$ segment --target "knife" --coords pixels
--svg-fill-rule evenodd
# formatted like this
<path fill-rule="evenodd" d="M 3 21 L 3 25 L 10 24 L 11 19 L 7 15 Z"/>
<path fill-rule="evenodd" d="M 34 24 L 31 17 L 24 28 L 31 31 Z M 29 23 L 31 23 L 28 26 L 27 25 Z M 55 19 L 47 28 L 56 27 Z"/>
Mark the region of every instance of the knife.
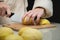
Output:
<path fill-rule="evenodd" d="M 15 14 L 11 12 L 11 16 L 10 14 L 9 18 L 13 16 Z M 7 12 L 4 13 L 7 15 Z"/>
<path fill-rule="evenodd" d="M 8 17 L 5 16 L 3 17 L 0 16 L 1 21 L 0 24 L 3 26 L 7 24 L 11 24 L 15 22 L 12 22 L 10 18 L 16 13 L 12 13 L 11 11 L 11 15 Z M 7 15 L 7 12 L 4 13 Z"/>

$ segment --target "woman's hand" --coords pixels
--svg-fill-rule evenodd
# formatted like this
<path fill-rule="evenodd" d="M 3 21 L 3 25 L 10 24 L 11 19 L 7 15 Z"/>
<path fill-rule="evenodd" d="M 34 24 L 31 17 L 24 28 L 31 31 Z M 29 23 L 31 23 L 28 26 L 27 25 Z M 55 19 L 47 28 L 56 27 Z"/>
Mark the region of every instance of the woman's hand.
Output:
<path fill-rule="evenodd" d="M 22 19 L 25 19 L 23 18 L 28 17 L 27 21 L 28 19 L 28 23 L 31 18 L 34 23 L 36 20 L 36 23 L 39 23 L 40 19 L 40 18 L 44 13 L 44 9 L 40 8 L 36 8 L 36 9 L 31 10 L 24 14 Z M 34 19 L 37 15 L 37 18 L 34 22 Z"/>
<path fill-rule="evenodd" d="M 2 2 L 0 2 L 0 16 L 6 16 L 4 15 L 9 16 L 11 15 L 10 8 L 8 5 Z M 7 13 L 7 14 L 4 13 L 8 12 Z"/>

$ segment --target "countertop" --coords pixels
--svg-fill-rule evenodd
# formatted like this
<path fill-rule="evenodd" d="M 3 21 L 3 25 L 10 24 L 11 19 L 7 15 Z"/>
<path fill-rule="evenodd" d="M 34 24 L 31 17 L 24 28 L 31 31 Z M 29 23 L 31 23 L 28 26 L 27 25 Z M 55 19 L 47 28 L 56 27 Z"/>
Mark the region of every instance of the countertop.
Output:
<path fill-rule="evenodd" d="M 60 40 L 60 24 L 58 23 L 53 23 L 57 26 L 55 28 L 51 28 L 39 29 L 38 30 L 42 32 L 43 36 L 43 40 Z M 15 33 L 16 33 L 16 32 L 15 31 Z"/>
<path fill-rule="evenodd" d="M 43 34 L 43 40 L 60 40 L 60 24 L 58 23 L 53 23 L 57 26 L 55 28 L 51 28 L 45 29 L 39 29 Z"/>

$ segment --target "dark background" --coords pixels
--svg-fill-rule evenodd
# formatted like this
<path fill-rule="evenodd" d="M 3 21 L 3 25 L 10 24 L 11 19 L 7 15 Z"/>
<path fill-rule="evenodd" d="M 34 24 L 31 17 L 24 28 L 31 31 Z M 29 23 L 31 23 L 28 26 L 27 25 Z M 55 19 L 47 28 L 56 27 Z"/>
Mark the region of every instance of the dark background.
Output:
<path fill-rule="evenodd" d="M 52 0 L 53 4 L 53 16 L 47 19 L 50 20 L 52 22 L 60 23 L 60 1 L 58 0 Z M 28 4 L 29 4 L 27 8 L 28 11 L 31 10 L 34 4 L 34 0 L 28 0 Z"/>

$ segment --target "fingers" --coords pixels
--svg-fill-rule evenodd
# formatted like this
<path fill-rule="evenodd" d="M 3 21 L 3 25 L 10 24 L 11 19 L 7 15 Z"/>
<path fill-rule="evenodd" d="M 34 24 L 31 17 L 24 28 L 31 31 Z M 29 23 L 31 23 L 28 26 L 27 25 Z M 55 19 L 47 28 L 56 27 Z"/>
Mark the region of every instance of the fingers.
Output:
<path fill-rule="evenodd" d="M 4 8 L 0 8 L 0 16 L 3 16 L 1 17 L 5 16 L 9 17 L 11 14 L 10 9 L 7 9 L 3 7 Z M 6 13 L 7 10 L 7 15 Z"/>
<path fill-rule="evenodd" d="M 36 20 L 34 20 L 37 15 L 38 14 L 34 13 L 31 18 L 33 23 L 35 23 Z"/>
<path fill-rule="evenodd" d="M 5 8 L 2 8 L 2 14 L 1 12 L 2 15 L 0 16 L 5 16 L 6 15 L 5 12 L 6 12 Z"/>
<path fill-rule="evenodd" d="M 39 12 L 35 12 L 30 10 L 30 11 L 25 14 L 22 19 L 25 19 L 23 18 L 28 17 L 27 19 L 28 23 L 31 18 L 32 20 L 32 22 L 35 23 L 35 20 L 36 22 L 37 23 L 38 23 L 40 19 L 40 14 L 37 13 Z M 35 18 L 37 15 L 36 21 L 35 19 L 34 21 Z"/>
<path fill-rule="evenodd" d="M 37 16 L 36 23 L 39 24 L 40 19 L 41 15 L 39 14 L 37 14 Z"/>
<path fill-rule="evenodd" d="M 4 16 L 5 15 L 5 11 L 7 11 L 3 8 L 0 8 L 0 16 Z"/>
<path fill-rule="evenodd" d="M 0 16 L 5 16 L 9 17 L 11 14 L 10 8 L 6 7 L 2 7 L 1 9 L 0 7 Z M 7 15 L 6 13 L 7 10 Z"/>
<path fill-rule="evenodd" d="M 27 16 L 28 17 L 29 16 L 30 18 L 31 13 L 30 15 L 31 11 L 30 11 L 28 12 L 27 12 L 23 15 L 22 20 Z"/>
<path fill-rule="evenodd" d="M 1 15 L 2 12 L 2 8 L 0 8 L 0 17 L 2 14 Z"/>
<path fill-rule="evenodd" d="M 0 16 L 5 16 L 5 15 L 9 17 L 11 14 L 10 7 L 6 4 L 3 2 L 1 4 L 0 2 L 1 7 L 0 5 Z M 4 13 L 7 12 L 7 14 Z"/>
<path fill-rule="evenodd" d="M 29 14 L 27 12 L 22 16 L 22 20 Z"/>
<path fill-rule="evenodd" d="M 40 20 L 40 18 L 43 14 L 45 12 L 39 9 L 35 10 L 31 10 L 25 14 L 24 13 L 23 20 L 26 16 L 27 17 L 29 18 L 26 20 L 30 21 L 28 20 L 32 19 L 32 22 L 38 24 Z M 34 18 L 37 17 L 36 19 Z"/>
<path fill-rule="evenodd" d="M 32 17 L 33 13 L 31 10 L 26 17 L 28 17 L 28 21 L 30 21 L 31 17 Z"/>
<path fill-rule="evenodd" d="M 7 13 L 7 16 L 8 18 L 11 14 L 10 8 L 8 6 L 6 9 Z"/>

